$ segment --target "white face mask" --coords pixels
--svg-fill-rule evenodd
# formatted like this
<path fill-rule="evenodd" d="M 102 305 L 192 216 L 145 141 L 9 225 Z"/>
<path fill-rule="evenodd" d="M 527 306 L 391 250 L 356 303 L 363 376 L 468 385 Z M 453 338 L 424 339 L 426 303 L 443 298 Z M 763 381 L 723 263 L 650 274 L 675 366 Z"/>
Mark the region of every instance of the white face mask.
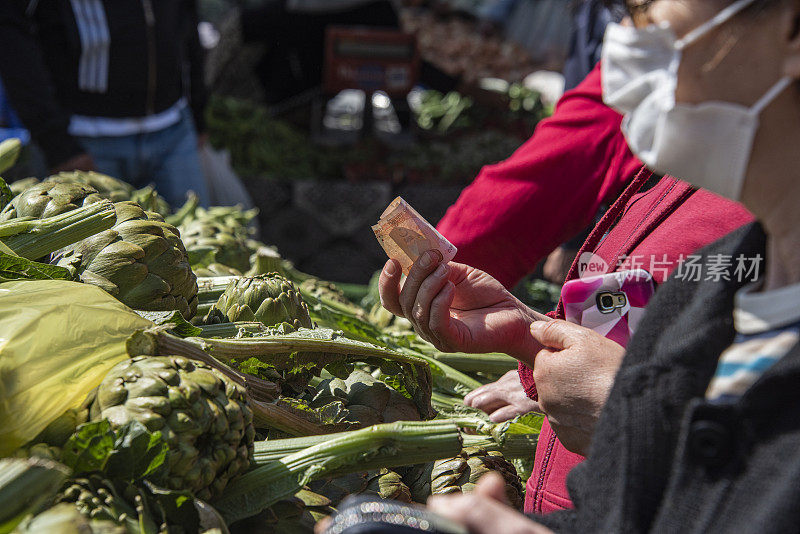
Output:
<path fill-rule="evenodd" d="M 682 52 L 688 46 L 750 5 L 755 0 L 739 0 L 679 40 L 667 24 L 639 29 L 611 23 L 606 30 L 602 53 L 602 77 L 604 102 L 624 115 L 622 130 L 632 151 L 653 171 L 674 176 L 734 200 L 740 199 L 754 140 L 759 124 L 759 114 L 794 81 L 788 77 L 782 78 L 751 108 L 737 104 L 711 101 L 695 105 L 676 103 L 677 74 Z"/>

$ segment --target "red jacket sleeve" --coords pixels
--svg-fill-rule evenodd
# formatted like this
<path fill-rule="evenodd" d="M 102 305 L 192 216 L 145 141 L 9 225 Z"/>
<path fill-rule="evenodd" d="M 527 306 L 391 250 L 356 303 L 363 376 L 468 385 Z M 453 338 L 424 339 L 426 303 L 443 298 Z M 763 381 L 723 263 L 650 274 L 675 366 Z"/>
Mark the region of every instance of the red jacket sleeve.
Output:
<path fill-rule="evenodd" d="M 642 165 L 628 148 L 620 129 L 621 115 L 603 104 L 599 65 L 580 85 L 562 97 L 553 115 L 539 124 L 533 136 L 506 161 L 485 167 L 471 185 L 466 188 L 438 225 L 438 230 L 459 249 L 455 260 L 485 270 L 509 288 L 534 269 L 540 260 L 591 223 L 601 205 L 612 202 Z"/>

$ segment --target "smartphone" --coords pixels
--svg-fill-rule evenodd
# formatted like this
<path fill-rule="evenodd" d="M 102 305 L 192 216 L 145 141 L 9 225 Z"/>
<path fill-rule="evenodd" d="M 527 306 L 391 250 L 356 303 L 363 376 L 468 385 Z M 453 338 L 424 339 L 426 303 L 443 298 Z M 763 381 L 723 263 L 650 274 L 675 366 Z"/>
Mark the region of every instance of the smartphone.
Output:
<path fill-rule="evenodd" d="M 625 347 L 636 329 L 644 313 L 644 309 L 655 292 L 655 284 L 650 273 L 642 269 L 635 269 L 576 279 L 565 282 L 561 292 L 561 297 L 567 321 L 589 328 Z"/>

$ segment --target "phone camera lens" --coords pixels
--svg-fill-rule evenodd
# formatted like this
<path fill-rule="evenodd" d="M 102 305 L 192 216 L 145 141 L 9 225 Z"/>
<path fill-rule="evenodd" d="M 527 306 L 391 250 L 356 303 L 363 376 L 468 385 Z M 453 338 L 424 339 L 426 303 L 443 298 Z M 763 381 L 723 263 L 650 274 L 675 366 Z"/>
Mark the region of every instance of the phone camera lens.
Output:
<path fill-rule="evenodd" d="M 601 306 L 606 309 L 608 309 L 613 308 L 614 304 L 613 298 L 611 296 L 605 295 L 601 297 Z"/>

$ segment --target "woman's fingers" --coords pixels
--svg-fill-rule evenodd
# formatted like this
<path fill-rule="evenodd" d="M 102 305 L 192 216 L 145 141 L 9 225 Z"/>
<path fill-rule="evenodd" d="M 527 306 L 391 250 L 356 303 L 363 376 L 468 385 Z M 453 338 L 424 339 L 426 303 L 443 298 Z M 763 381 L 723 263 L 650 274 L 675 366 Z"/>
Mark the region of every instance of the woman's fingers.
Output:
<path fill-rule="evenodd" d="M 412 321 L 423 333 L 427 339 L 435 339 L 437 333 L 432 331 L 430 326 L 431 306 L 433 301 L 439 294 L 448 282 L 448 264 L 440 263 L 436 270 L 426 278 L 420 286 L 414 303 L 412 307 Z"/>
<path fill-rule="evenodd" d="M 455 286 L 452 281 L 447 281 L 444 286 L 438 294 L 431 302 L 429 320 L 428 320 L 431 331 L 439 341 L 437 348 L 446 352 L 467 349 L 464 345 L 463 340 L 463 332 L 460 333 L 456 321 L 450 315 L 450 311 L 455 295 Z M 465 327 L 461 323 L 462 331 Z"/>
<path fill-rule="evenodd" d="M 478 394 L 471 397 L 468 402 L 467 398 L 464 399 L 464 404 L 473 408 L 479 409 L 489 414 L 501 408 L 510 405 L 504 394 L 493 389 L 479 392 Z"/>
<path fill-rule="evenodd" d="M 435 271 L 443 259 L 442 254 L 437 250 L 432 249 L 423 253 L 411 267 L 402 288 L 399 298 L 399 302 L 405 317 L 413 322 L 413 308 L 417 299 L 417 295 L 422 285 L 431 273 Z"/>
<path fill-rule="evenodd" d="M 403 311 L 399 301 L 401 276 L 402 274 L 401 267 L 398 261 L 393 259 L 389 259 L 382 270 L 379 279 L 379 292 L 381 303 L 385 309 L 398 316 L 403 316 Z"/>
<path fill-rule="evenodd" d="M 492 423 L 499 423 L 507 421 L 531 411 L 538 411 L 534 409 L 530 410 L 523 410 L 518 406 L 510 404 L 490 413 L 489 418 Z"/>
<path fill-rule="evenodd" d="M 475 389 L 470 392 L 464 397 L 463 402 L 466 406 L 473 407 L 477 407 L 477 405 L 473 405 L 473 401 L 480 402 L 478 398 L 488 394 L 497 388 L 497 382 L 492 382 Z"/>
<path fill-rule="evenodd" d="M 396 315 L 404 317 L 411 321 L 418 333 L 436 345 L 445 346 L 441 334 L 446 332 L 436 331 L 432 323 L 432 314 L 437 313 L 444 313 L 444 317 L 437 317 L 436 324 L 447 327 L 450 318 L 449 308 L 454 296 L 454 284 L 448 280 L 451 276 L 449 265 L 442 263 L 442 254 L 436 250 L 428 250 L 412 266 L 406 279 L 401 283 L 401 271 L 399 263 L 395 260 L 388 260 L 380 274 L 379 287 L 381 302 L 384 308 Z M 440 306 L 433 310 L 434 303 Z"/>
<path fill-rule="evenodd" d="M 533 338 L 544 347 L 549 347 L 558 351 L 568 348 L 575 343 L 580 336 L 584 333 L 585 328 L 562 320 L 554 320 L 550 321 L 534 321 L 530 327 L 530 331 Z"/>

